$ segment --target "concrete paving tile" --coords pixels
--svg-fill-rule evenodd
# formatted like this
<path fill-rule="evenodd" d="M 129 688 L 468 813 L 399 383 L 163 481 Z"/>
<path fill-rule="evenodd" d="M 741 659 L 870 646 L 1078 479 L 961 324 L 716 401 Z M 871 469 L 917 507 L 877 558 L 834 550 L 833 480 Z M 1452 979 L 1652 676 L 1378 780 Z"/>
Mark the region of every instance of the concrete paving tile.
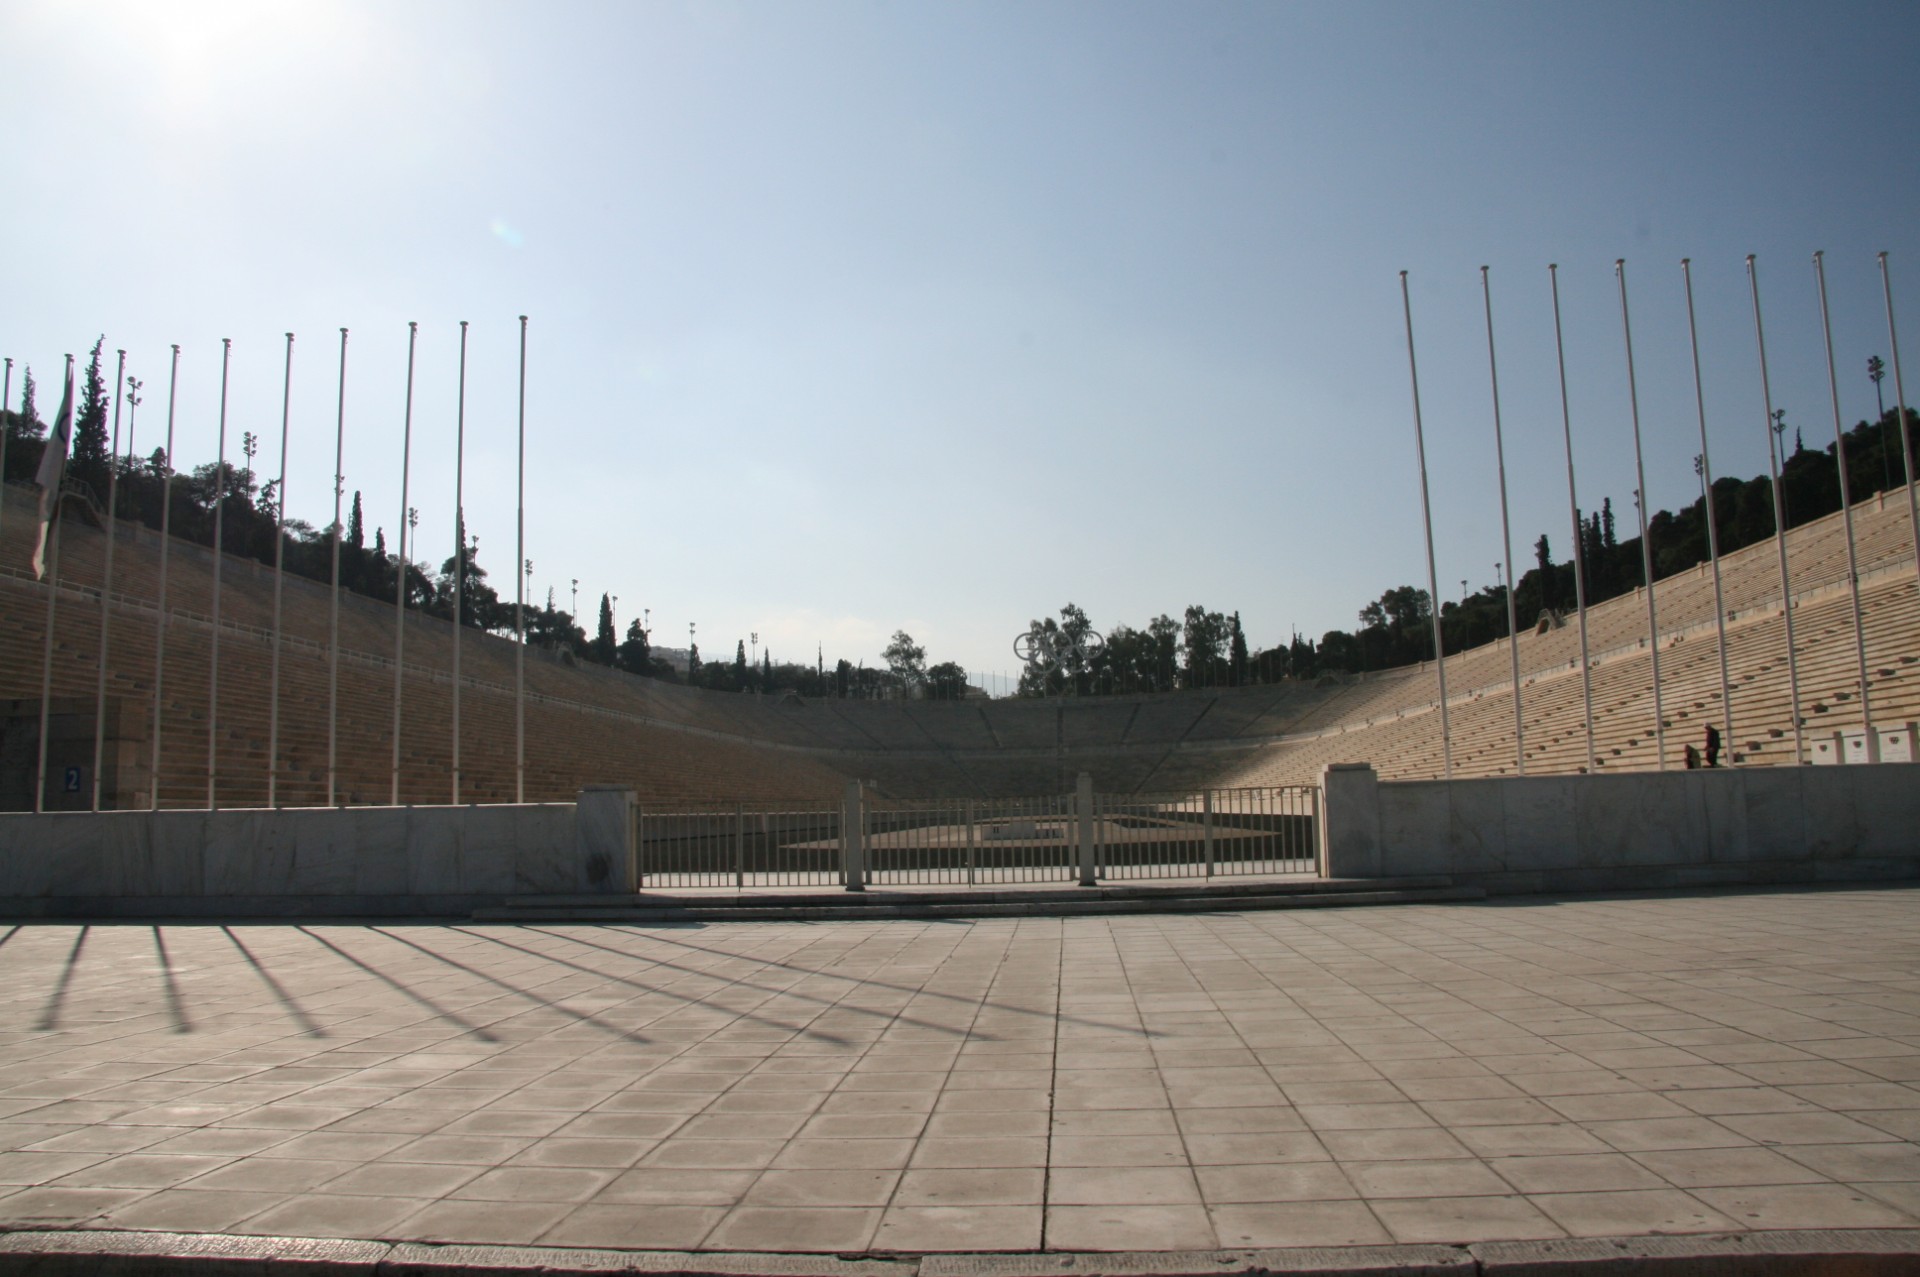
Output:
<path fill-rule="evenodd" d="M 1736 1227 L 1730 1219 L 1695 1196 L 1676 1189 L 1535 1194 L 1531 1201 L 1572 1236 L 1607 1237 L 1628 1235 L 1715 1232 Z"/>
<path fill-rule="evenodd" d="M 916 1141 L 901 1139 L 876 1139 L 800 1138 L 788 1142 L 777 1151 L 771 1165 L 783 1169 L 809 1169 L 824 1170 L 847 1169 L 900 1169 L 915 1155 Z"/>
<path fill-rule="evenodd" d="M 51 1153 L 98 1153 L 102 1156 L 144 1150 L 183 1133 L 185 1128 L 98 1126 L 71 1127 L 22 1127 L 17 1134 L 11 1131 L 0 1133 L 0 1152 L 21 1151 Z"/>
<path fill-rule="evenodd" d="M 774 1170 L 763 1172 L 740 1202 L 748 1206 L 855 1207 L 886 1206 L 901 1175 L 899 1170 Z"/>
<path fill-rule="evenodd" d="M 555 1137 L 538 1141 L 512 1159 L 508 1165 L 536 1167 L 594 1167 L 625 1171 L 658 1145 L 654 1140 L 562 1138 Z"/>
<path fill-rule="evenodd" d="M 691 1118 L 684 1114 L 648 1113 L 616 1113 L 594 1112 L 577 1116 L 547 1138 L 581 1138 L 653 1140 L 672 1135 Z"/>
<path fill-rule="evenodd" d="M 1192 1169 L 1182 1167 L 1055 1167 L 1050 1169 L 1047 1181 L 1047 1201 L 1049 1205 L 1082 1205 L 1095 1206 L 1111 1204 L 1179 1205 L 1199 1202 L 1200 1197 Z"/>
<path fill-rule="evenodd" d="M 1373 1130 L 1340 1130 L 1318 1132 L 1317 1137 L 1329 1157 L 1355 1161 L 1468 1157 L 1473 1155 L 1456 1133 L 1436 1127 L 1422 1128 L 1393 1128 Z"/>
<path fill-rule="evenodd" d="M 599 1191 L 593 1200 L 597 1203 L 626 1206 L 732 1206 L 747 1192 L 759 1174 L 759 1170 L 656 1168 L 641 1166 L 620 1174 Z"/>
<path fill-rule="evenodd" d="M 1877 1199 L 1868 1192 L 1845 1185 L 1819 1184 L 1708 1188 L 1693 1189 L 1695 1195 L 1729 1218 L 1735 1227 L 1751 1229 L 1890 1228 L 1914 1227 L 1916 1218 Z M 8 1203 L 0 1200 L 0 1211 Z"/>
<path fill-rule="evenodd" d="M 1358 1195 L 1372 1201 L 1390 1198 L 1453 1198 L 1477 1195 L 1503 1195 L 1511 1192 L 1509 1185 L 1478 1159 L 1449 1158 L 1437 1160 L 1397 1160 L 1341 1162 L 1339 1166 L 1358 1191 Z"/>
<path fill-rule="evenodd" d="M 1529 1098 L 1480 1100 L 1430 1101 L 1419 1106 L 1436 1122 L 1453 1129 L 1489 1125 L 1515 1125 L 1550 1123 L 1560 1119 L 1561 1115 L 1541 1102 Z"/>
<path fill-rule="evenodd" d="M 392 1160 L 414 1162 L 444 1162 L 490 1166 L 504 1163 L 533 1143 L 532 1139 L 513 1137 L 429 1135 L 400 1146 L 388 1155 Z"/>
<path fill-rule="evenodd" d="M 879 1208 L 812 1208 L 740 1206 L 730 1211 L 708 1236 L 705 1246 L 715 1249 L 750 1251 L 799 1252 L 856 1252 L 864 1249 L 877 1228 L 882 1212 Z"/>
<path fill-rule="evenodd" d="M 1818 1107 L 1776 1087 L 1735 1086 L 1673 1093 L 1669 1096 L 1674 1102 L 1695 1113 L 1705 1116 L 1735 1114 L 1813 1111 Z"/>
<path fill-rule="evenodd" d="M 413 1141 L 404 1134 L 370 1133 L 341 1133 L 326 1131 L 299 1135 L 270 1146 L 274 1157 L 338 1160 L 373 1160 Z"/>
<path fill-rule="evenodd" d="M 909 1170 L 900 1179 L 893 1200 L 894 1206 L 932 1207 L 1020 1206 L 1040 1203 L 1045 1192 L 1046 1172 L 1039 1168 L 976 1168 L 963 1169 Z"/>
<path fill-rule="evenodd" d="M 404 1197 L 339 1196 L 323 1193 L 303 1193 L 253 1215 L 230 1227 L 231 1232 L 277 1236 L 356 1238 L 390 1236 L 399 1224 L 429 1204 L 423 1199 Z"/>
<path fill-rule="evenodd" d="M 114 1156 L 106 1151 L 50 1153 L 20 1152 L 0 1154 L 0 1184 L 31 1185 L 46 1183 L 109 1160 Z"/>
<path fill-rule="evenodd" d="M 227 1162 L 223 1167 L 198 1176 L 193 1182 L 196 1188 L 242 1191 L 264 1191 L 294 1194 L 306 1192 L 355 1168 L 359 1163 L 344 1160 L 290 1159 L 271 1157 L 252 1157 Z"/>
<path fill-rule="evenodd" d="M 327 1194 L 409 1197 L 431 1200 L 445 1195 L 482 1173 L 485 1168 L 475 1165 L 429 1163 L 374 1162 L 357 1167 L 323 1183 L 319 1188 Z"/>
<path fill-rule="evenodd" d="M 1322 1138 L 1309 1133 L 1296 1131 L 1241 1134 L 1191 1134 L 1185 1137 L 1186 1159 L 1195 1165 L 1251 1164 L 1264 1163 L 1270 1164 L 1327 1160 L 1330 1155 Z"/>
<path fill-rule="evenodd" d="M 1348 1104 L 1296 1106 L 1296 1110 L 1309 1127 L 1316 1132 L 1431 1127 L 1439 1125 L 1423 1107 L 1409 1102 L 1396 1103 Z"/>
<path fill-rule="evenodd" d="M 1638 1162 L 1622 1154 L 1586 1153 L 1582 1154 L 1502 1157 L 1487 1163 L 1496 1174 L 1522 1192 L 1533 1194 L 1543 1193 L 1665 1188 L 1667 1181 Z"/>
<path fill-rule="evenodd" d="M 28 1187 L 0 1198 L 0 1224 L 78 1226 L 149 1195 L 152 1190 L 140 1189 Z"/>
<path fill-rule="evenodd" d="M 1856 1144 L 1893 1141 L 1895 1137 L 1844 1115 L 1827 1112 L 1796 1112 L 1790 1113 L 1747 1115 L 1725 1115 L 1714 1119 L 1724 1126 L 1756 1142 L 1779 1145 L 1802 1144 Z"/>
<path fill-rule="evenodd" d="M 1024 1167 L 1045 1166 L 1048 1156 L 1048 1140 L 1037 1137 L 970 1138 L 923 1137 L 914 1148 L 910 1164 L 917 1168 Z"/>
<path fill-rule="evenodd" d="M 427 1205 L 383 1230 L 386 1236 L 416 1240 L 521 1245 L 530 1245 L 575 1209 L 566 1203 L 542 1203 L 440 1200 Z M 365 1198 L 352 1198 L 356 1202 L 365 1202 Z M 256 1220 L 255 1225 L 271 1222 Z"/>
<path fill-rule="evenodd" d="M 199 1233 L 230 1232 L 240 1221 L 287 1201 L 283 1194 L 228 1191 L 201 1191 L 190 1189 L 170 1189 L 141 1197 L 107 1213 L 99 1222 L 111 1228 Z"/>
<path fill-rule="evenodd" d="M 572 1120 L 576 1114 L 569 1112 L 531 1111 L 484 1109 L 452 1119 L 440 1128 L 440 1133 L 447 1135 L 510 1136 L 537 1138 L 549 1135 Z"/>
<path fill-rule="evenodd" d="M 1355 1198 L 1361 1195 L 1338 1165 L 1332 1162 L 1301 1162 L 1288 1164 L 1211 1165 L 1194 1167 L 1194 1173 L 1202 1199 L 1209 1205 L 1274 1202 L 1317 1201 Z"/>
<path fill-rule="evenodd" d="M 207 1156 L 135 1153 L 117 1156 L 80 1169 L 60 1178 L 56 1183 L 63 1187 L 148 1188 L 156 1189 L 173 1187 L 231 1163 L 234 1159 L 221 1155 Z M 255 1186 L 265 1191 L 276 1191 L 277 1185 L 263 1184 Z"/>
<path fill-rule="evenodd" d="M 1732 1147 L 1750 1144 L 1752 1140 L 1716 1120 L 1701 1118 L 1667 1118 L 1586 1123 L 1586 1129 L 1613 1148 L 1628 1153 L 1667 1149 Z"/>
<path fill-rule="evenodd" d="M 1633 1155 L 1635 1160 L 1675 1187 L 1689 1188 L 1821 1182 L 1825 1177 L 1803 1165 L 1768 1148 L 1749 1146 L 1745 1147 L 1640 1152 Z"/>
<path fill-rule="evenodd" d="M 1047 1160 L 1053 1167 L 1065 1167 L 1186 1165 L 1188 1159 L 1185 1145 L 1179 1136 L 1157 1135 L 1123 1136 L 1066 1136 L 1056 1135 L 1049 1146 Z"/>
<path fill-rule="evenodd" d="M 1213 1205 L 1209 1208 L 1220 1246 L 1231 1248 L 1245 1247 L 1278 1248 L 1309 1247 L 1336 1247 L 1389 1244 L 1393 1239 L 1366 1203 L 1355 1200 L 1319 1200 Z"/>
<path fill-rule="evenodd" d="M 1486 1126 L 1462 1128 L 1454 1133 L 1469 1151 L 1484 1157 L 1589 1154 L 1613 1152 L 1611 1147 L 1577 1124 L 1566 1122 L 1547 1125 Z"/>
<path fill-rule="evenodd" d="M 510 1166 L 485 1171 L 447 1194 L 450 1199 L 513 1202 L 555 1202 L 580 1203 L 591 1199 L 616 1177 L 616 1172 L 605 1168 Z"/>
<path fill-rule="evenodd" d="M 1651 1091 L 1632 1091 L 1543 1097 L 1542 1102 L 1565 1119 L 1578 1122 L 1642 1119 L 1681 1118 L 1691 1116 L 1689 1110 Z"/>
<path fill-rule="evenodd" d="M 1093 1127 L 1115 1133 L 1152 1133 L 1159 1130 L 1178 1130 L 1189 1135 L 1288 1132 L 1306 1131 L 1306 1123 L 1292 1106 L 1277 1103 L 1262 1107 L 1202 1108 L 1178 1107 L 1166 1118 L 1157 1110 L 1134 1110 L 1123 1113 L 1113 1112 L 1093 1118 Z"/>
<path fill-rule="evenodd" d="M 1044 1244 L 1048 1250 L 1082 1251 L 1181 1250 L 1211 1250 L 1219 1244 L 1207 1209 L 1199 1205 L 1050 1205 L 1046 1208 Z"/>
<path fill-rule="evenodd" d="M 537 1238 L 542 1246 L 648 1250 L 695 1250 L 727 1211 L 720 1206 L 651 1206 L 641 1211 L 626 1205 L 593 1204 L 579 1206 Z"/>
<path fill-rule="evenodd" d="M 1856 1183 L 1880 1181 L 1890 1182 L 1920 1181 L 1920 1148 L 1910 1143 L 1893 1143 L 1818 1145 L 1793 1144 L 1778 1146 L 1784 1155 L 1832 1180 Z"/>
<path fill-rule="evenodd" d="M 874 1251 L 913 1254 L 944 1251 L 995 1252 L 1035 1251 L 1040 1248 L 1044 1215 L 1040 1205 L 918 1206 L 896 1204 L 886 1211 L 870 1246 Z"/>
<path fill-rule="evenodd" d="M 1378 1200 L 1368 1203 L 1395 1242 L 1404 1244 L 1552 1238 L 1565 1236 L 1561 1228 L 1532 1205 L 1526 1197 L 1472 1196 L 1468 1197 Z"/>

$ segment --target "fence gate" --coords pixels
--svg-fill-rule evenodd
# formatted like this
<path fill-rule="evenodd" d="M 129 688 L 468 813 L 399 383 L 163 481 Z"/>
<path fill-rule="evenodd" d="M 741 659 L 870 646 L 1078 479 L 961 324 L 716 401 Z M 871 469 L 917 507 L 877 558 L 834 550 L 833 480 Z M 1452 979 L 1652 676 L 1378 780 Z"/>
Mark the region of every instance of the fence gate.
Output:
<path fill-rule="evenodd" d="M 1086 813 L 1077 794 L 1008 798 L 898 800 L 880 798 L 851 787 L 845 802 L 736 803 L 672 812 L 635 811 L 635 845 L 641 888 L 849 887 L 950 886 L 1072 882 L 1079 879 L 1081 832 L 1091 833 L 1096 877 L 1102 880 L 1186 878 L 1315 872 L 1319 790 L 1309 785 L 1205 790 L 1197 793 L 1093 794 Z"/>

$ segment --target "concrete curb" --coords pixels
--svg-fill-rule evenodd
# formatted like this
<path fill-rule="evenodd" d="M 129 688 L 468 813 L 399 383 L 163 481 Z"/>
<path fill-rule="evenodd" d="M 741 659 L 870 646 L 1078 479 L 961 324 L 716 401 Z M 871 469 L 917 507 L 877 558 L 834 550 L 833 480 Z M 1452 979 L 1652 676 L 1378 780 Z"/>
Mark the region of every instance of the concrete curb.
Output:
<path fill-rule="evenodd" d="M 1920 1271 L 1920 1229 L 1912 1230 L 1821 1230 L 1434 1245 L 1173 1252 L 1057 1252 L 1022 1254 L 934 1254 L 913 1256 L 631 1251 L 89 1230 L 0 1233 L 0 1275 L 138 1277 L 156 1274 L 220 1277 L 512 1277 L 615 1273 L 695 1277 L 1264 1277 L 1268 1274 L 1324 1274 L 1343 1277 L 1692 1277 L 1889 1277 Z"/>

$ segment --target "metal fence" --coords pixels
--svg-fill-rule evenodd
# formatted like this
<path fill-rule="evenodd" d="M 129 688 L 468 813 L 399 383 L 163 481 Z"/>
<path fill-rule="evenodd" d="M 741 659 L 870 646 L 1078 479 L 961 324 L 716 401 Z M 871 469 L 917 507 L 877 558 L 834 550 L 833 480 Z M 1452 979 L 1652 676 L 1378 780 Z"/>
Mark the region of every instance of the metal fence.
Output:
<path fill-rule="evenodd" d="M 646 887 L 774 887 L 955 886 L 1315 872 L 1319 790 L 1310 786 L 1258 787 L 1156 795 L 1097 795 L 1085 779 L 1074 794 L 1011 798 L 884 800 L 851 785 L 842 802 L 721 805 L 692 810 L 634 812 L 635 881 Z"/>
<path fill-rule="evenodd" d="M 1319 790 L 1311 785 L 1210 790 L 1188 795 L 1096 795 L 1096 839 L 1100 877 L 1116 879 L 1312 872 L 1315 867 L 1315 834 Z"/>

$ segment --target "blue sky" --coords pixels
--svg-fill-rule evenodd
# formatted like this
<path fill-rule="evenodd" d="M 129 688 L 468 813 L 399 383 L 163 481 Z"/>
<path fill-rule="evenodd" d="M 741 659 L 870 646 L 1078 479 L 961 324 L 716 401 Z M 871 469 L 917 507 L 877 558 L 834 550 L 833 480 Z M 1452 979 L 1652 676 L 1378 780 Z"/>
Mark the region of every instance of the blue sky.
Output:
<path fill-rule="evenodd" d="M 1502 558 L 1478 266 L 1491 266 L 1517 556 L 1545 529 L 1560 553 L 1569 543 L 1546 265 L 1559 262 L 1582 504 L 1610 495 L 1631 521 L 1632 461 L 1614 259 L 1626 257 L 1653 505 L 1689 501 L 1698 442 L 1678 260 L 1692 256 L 1714 469 L 1745 477 L 1766 468 L 1744 255 L 1758 253 L 1776 399 L 1814 447 L 1833 438 L 1810 254 L 1825 249 L 1844 419 L 1874 415 L 1864 359 L 1888 352 L 1874 253 L 1891 252 L 1897 314 L 1920 333 L 1920 110 L 1911 89 L 1920 13 L 1912 4 L 551 4 L 69 4 L 18 0 L 0 9 L 10 79 L 0 161 L 14 191 L 0 212 L 0 353 L 33 364 L 48 416 L 60 358 L 104 332 L 147 383 L 138 450 L 163 428 L 168 343 L 183 345 L 175 456 L 196 463 L 214 454 L 221 337 L 235 340 L 230 430 L 268 438 L 257 468 L 276 470 L 283 332 L 296 331 L 290 508 L 326 523 L 340 326 L 349 326 L 345 472 L 390 537 L 397 519 L 406 321 L 421 322 L 413 485 L 425 558 L 451 552 L 457 321 L 471 320 L 466 504 L 484 564 L 511 591 L 517 314 L 530 315 L 528 545 L 537 593 L 618 594 L 621 621 L 649 607 L 657 643 L 683 645 L 690 620 L 710 658 L 756 630 L 779 658 L 878 659 L 895 627 L 974 670 L 1011 670 L 1013 634 L 1071 599 L 1105 628 L 1194 604 L 1239 612 L 1256 647 L 1340 625 L 1387 586 L 1425 582 L 1398 271 L 1410 270 L 1443 594 L 1488 583 Z"/>

